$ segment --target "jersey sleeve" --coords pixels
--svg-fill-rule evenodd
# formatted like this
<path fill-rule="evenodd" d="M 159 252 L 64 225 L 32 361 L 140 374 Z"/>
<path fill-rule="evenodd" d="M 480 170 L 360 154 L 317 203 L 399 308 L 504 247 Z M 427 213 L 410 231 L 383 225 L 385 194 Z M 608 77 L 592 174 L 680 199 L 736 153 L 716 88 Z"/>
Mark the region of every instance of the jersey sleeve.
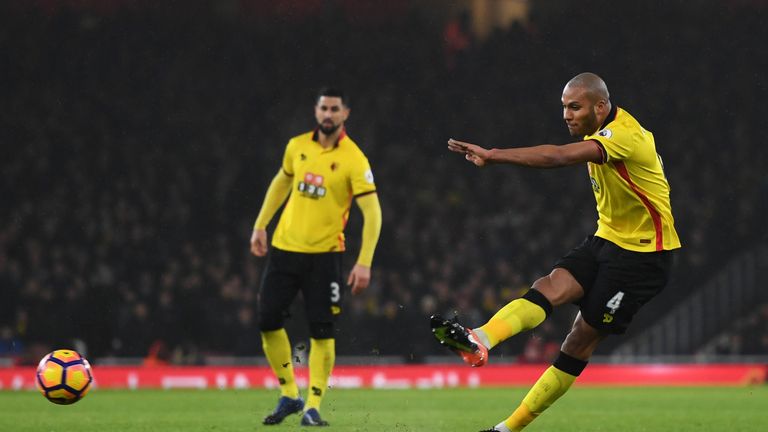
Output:
<path fill-rule="evenodd" d="M 292 138 L 286 146 L 283 158 L 282 165 L 282 169 L 285 174 L 289 176 L 294 176 L 293 159 L 293 155 L 295 147 L 295 142 Z"/>
<path fill-rule="evenodd" d="M 350 178 L 352 193 L 355 196 L 372 192 L 376 190 L 373 174 L 368 160 L 362 153 L 355 163 L 350 174 Z"/>
<path fill-rule="evenodd" d="M 634 153 L 636 145 L 631 132 L 623 128 L 613 128 L 609 125 L 595 134 L 586 137 L 585 140 L 593 140 L 598 142 L 602 147 L 606 155 L 606 162 L 617 160 L 622 160 L 630 158 Z"/>

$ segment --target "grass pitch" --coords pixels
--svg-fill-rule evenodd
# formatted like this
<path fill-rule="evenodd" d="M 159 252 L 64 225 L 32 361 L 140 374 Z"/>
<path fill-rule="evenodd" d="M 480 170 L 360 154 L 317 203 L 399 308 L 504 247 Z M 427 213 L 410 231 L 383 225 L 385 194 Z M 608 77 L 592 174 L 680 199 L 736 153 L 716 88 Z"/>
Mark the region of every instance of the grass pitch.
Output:
<path fill-rule="evenodd" d="M 0 432 L 100 432 L 109 431 L 132 432 L 172 432 L 221 431 L 232 432 L 308 430 L 299 426 L 299 416 L 293 415 L 277 426 L 261 426 L 261 419 L 274 408 L 278 392 L 262 390 L 228 390 L 114 391 L 97 389 L 75 405 L 58 406 L 46 401 L 38 392 L 0 392 Z M 573 388 L 525 431 L 558 431 L 655 432 L 659 431 L 708 432 L 768 431 L 768 386 L 736 388 Z M 330 422 L 332 431 L 418 431 L 475 432 L 493 425 L 508 415 L 517 405 L 528 389 L 522 388 L 487 389 L 391 390 L 330 390 L 322 410 L 323 417 Z"/>

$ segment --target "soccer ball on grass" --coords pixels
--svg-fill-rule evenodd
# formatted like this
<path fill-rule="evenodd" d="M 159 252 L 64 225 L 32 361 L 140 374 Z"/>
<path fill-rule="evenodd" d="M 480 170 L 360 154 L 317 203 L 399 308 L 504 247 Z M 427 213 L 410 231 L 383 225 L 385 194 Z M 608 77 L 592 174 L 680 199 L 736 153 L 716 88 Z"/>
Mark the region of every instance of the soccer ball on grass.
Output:
<path fill-rule="evenodd" d="M 90 364 L 82 355 L 72 350 L 63 349 L 51 352 L 42 359 L 37 367 L 36 378 L 37 387 L 48 400 L 56 404 L 65 405 L 73 404 L 83 398 L 90 389 L 93 379 Z"/>

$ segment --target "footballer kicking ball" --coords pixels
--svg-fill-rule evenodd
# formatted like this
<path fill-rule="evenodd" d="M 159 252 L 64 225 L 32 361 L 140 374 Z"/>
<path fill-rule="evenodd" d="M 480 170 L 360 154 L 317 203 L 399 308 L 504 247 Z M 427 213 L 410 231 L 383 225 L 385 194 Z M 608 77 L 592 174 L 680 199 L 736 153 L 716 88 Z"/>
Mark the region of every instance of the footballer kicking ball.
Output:
<path fill-rule="evenodd" d="M 36 374 L 37 387 L 46 398 L 53 403 L 63 405 L 73 404 L 83 398 L 91 388 L 93 377 L 89 362 L 77 352 L 72 350 L 62 349 L 47 354 L 39 363 Z"/>

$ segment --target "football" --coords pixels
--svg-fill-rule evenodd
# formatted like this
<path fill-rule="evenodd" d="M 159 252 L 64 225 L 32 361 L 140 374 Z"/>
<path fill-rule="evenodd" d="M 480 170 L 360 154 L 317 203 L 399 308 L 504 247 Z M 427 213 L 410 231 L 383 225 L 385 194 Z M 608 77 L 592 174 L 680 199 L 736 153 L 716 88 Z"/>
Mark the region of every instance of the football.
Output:
<path fill-rule="evenodd" d="M 37 387 L 46 398 L 53 403 L 63 405 L 73 404 L 83 398 L 89 392 L 93 379 L 90 364 L 84 357 L 74 350 L 62 349 L 53 351 L 42 358 L 37 368 L 36 377 Z"/>

